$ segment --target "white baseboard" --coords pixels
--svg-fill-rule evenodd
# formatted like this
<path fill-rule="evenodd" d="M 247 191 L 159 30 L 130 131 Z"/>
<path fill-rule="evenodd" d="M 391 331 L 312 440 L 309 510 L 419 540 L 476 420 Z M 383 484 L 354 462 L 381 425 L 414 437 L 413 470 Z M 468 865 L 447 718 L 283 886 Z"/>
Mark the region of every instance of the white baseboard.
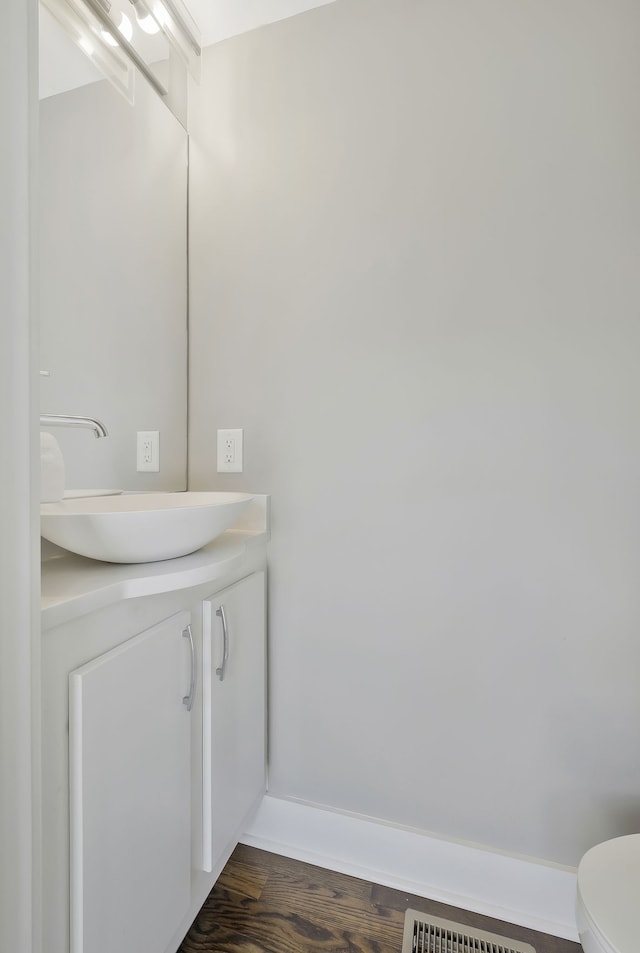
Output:
<path fill-rule="evenodd" d="M 578 942 L 575 919 L 576 871 L 462 843 L 445 840 L 373 820 L 267 795 L 242 839 L 242 843 L 448 904 Z"/>

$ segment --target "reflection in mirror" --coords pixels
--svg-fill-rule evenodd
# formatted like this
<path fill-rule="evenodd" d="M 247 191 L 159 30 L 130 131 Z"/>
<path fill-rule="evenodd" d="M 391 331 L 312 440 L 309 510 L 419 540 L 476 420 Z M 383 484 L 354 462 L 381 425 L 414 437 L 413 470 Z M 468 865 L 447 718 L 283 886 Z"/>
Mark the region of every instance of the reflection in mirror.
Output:
<path fill-rule="evenodd" d="M 40 4 L 65 32 L 75 46 L 112 84 L 129 102 L 133 103 L 136 68 L 180 120 L 186 121 L 186 73 L 190 73 L 194 79 L 199 80 L 201 65 L 201 48 L 198 28 L 182 0 L 40 0 Z M 44 30 L 50 32 L 49 20 L 44 17 Z M 45 38 L 44 47 L 49 46 Z"/>
<path fill-rule="evenodd" d="M 41 85 L 39 155 L 41 367 L 51 375 L 41 379 L 41 413 L 97 417 L 107 426 L 109 437 L 95 441 L 88 430 L 59 428 L 51 430 L 63 451 L 67 489 L 110 486 L 128 489 L 184 489 L 186 485 L 187 319 L 186 203 L 187 197 L 187 133 L 140 74 L 136 78 L 135 106 L 131 107 L 78 51 L 58 25 L 41 6 Z M 139 431 L 160 431 L 160 472 L 136 472 L 136 436 Z"/>

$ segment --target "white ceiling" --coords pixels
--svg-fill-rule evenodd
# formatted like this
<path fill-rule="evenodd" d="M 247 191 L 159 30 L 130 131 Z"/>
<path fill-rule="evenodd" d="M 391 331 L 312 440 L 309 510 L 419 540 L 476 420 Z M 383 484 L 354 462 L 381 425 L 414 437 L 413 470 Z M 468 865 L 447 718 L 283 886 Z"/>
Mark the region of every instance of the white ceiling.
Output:
<path fill-rule="evenodd" d="M 183 0 L 201 32 L 203 47 L 237 34 L 243 33 L 263 25 L 290 17 L 316 7 L 327 4 L 336 0 Z"/>

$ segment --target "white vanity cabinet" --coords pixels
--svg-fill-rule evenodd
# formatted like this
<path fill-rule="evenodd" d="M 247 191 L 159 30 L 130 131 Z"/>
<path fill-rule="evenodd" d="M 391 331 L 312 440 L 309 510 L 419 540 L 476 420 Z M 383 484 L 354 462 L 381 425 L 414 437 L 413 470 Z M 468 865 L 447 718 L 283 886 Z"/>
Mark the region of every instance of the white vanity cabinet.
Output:
<path fill-rule="evenodd" d="M 71 953 L 158 953 L 165 950 L 177 927 L 189 910 L 191 895 L 191 709 L 194 694 L 191 619 L 187 612 L 181 612 L 69 673 L 70 869 Z"/>
<path fill-rule="evenodd" d="M 265 790 L 265 590 L 264 573 L 257 572 L 203 602 L 203 869 L 211 872 L 227 858 L 246 822 Z"/>
<path fill-rule="evenodd" d="M 43 586 L 42 687 L 42 929 L 46 953 L 175 953 L 265 792 L 266 779 L 265 596 L 266 538 L 255 533 L 227 534 L 197 554 L 149 566 L 99 566 L 80 557 L 70 557 L 68 585 L 62 560 L 53 561 Z M 64 584 L 72 591 L 68 599 L 59 597 Z"/>

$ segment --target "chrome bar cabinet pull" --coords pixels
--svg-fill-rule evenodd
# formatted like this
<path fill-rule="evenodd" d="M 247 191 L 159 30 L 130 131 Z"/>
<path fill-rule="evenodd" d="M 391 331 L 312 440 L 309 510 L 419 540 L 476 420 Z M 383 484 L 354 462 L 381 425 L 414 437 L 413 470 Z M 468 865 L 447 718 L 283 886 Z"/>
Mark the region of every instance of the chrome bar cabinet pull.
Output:
<path fill-rule="evenodd" d="M 229 656 L 229 636 L 227 620 L 224 605 L 222 605 L 216 609 L 216 615 L 221 618 L 223 633 L 223 658 L 222 665 L 216 669 L 216 674 L 221 682 L 223 681 L 226 673 L 226 669 Z"/>
<path fill-rule="evenodd" d="M 195 698 L 197 671 L 197 659 L 191 625 L 189 624 L 183 631 L 182 635 L 189 640 L 191 657 L 191 674 L 189 694 L 183 697 L 182 701 L 189 713 L 192 709 Z"/>

